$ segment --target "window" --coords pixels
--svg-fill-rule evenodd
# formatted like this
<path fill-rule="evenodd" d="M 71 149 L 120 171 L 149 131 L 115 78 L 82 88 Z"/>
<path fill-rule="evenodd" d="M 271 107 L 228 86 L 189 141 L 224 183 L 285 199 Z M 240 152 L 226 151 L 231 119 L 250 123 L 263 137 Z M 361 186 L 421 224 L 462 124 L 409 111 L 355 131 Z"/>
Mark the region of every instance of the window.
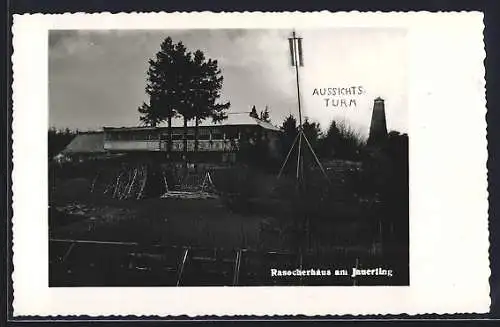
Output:
<path fill-rule="evenodd" d="M 203 128 L 199 130 L 199 134 L 198 139 L 202 140 L 206 140 L 210 139 L 210 130 L 205 128 Z"/>
<path fill-rule="evenodd" d="M 131 140 L 140 140 L 142 139 L 142 135 L 140 134 L 143 134 L 139 131 L 135 132 L 132 131 L 130 134 L 131 138 Z"/>
<path fill-rule="evenodd" d="M 219 131 L 212 131 L 211 136 L 212 134 L 212 140 L 222 140 L 223 138 L 223 134 Z"/>
<path fill-rule="evenodd" d="M 123 140 L 127 140 L 128 141 L 132 139 L 132 134 L 129 132 L 122 132 L 122 138 Z"/>

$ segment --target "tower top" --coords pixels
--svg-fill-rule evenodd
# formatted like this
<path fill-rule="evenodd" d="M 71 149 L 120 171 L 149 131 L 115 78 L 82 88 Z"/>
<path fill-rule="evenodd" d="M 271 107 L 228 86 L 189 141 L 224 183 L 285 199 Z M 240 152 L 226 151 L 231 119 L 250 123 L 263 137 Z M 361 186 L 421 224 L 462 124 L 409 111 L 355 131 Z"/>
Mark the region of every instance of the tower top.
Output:
<path fill-rule="evenodd" d="M 387 134 L 387 130 L 385 112 L 385 108 L 384 101 L 381 97 L 377 97 L 374 101 L 374 103 L 370 128 L 368 143 L 372 145 L 378 143 L 386 138 Z"/>

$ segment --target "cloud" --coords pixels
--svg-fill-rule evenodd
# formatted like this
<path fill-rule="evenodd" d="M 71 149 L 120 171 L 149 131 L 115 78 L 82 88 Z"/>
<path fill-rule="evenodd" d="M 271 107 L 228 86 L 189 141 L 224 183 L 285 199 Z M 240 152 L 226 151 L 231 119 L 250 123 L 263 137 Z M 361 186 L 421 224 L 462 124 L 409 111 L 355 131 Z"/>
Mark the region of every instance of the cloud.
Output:
<path fill-rule="evenodd" d="M 273 122 L 279 126 L 286 115 L 297 112 L 297 95 L 294 68 L 290 66 L 290 62 L 287 37 L 291 34 L 289 30 L 214 30 L 125 31 L 52 31 L 49 36 L 50 124 L 58 127 L 99 128 L 105 125 L 118 126 L 132 126 L 138 123 L 137 107 L 146 99 L 145 91 L 147 62 L 159 49 L 160 44 L 165 37 L 171 36 L 175 42 L 182 41 L 190 51 L 201 49 L 209 58 L 217 59 L 224 77 L 222 101 L 231 101 L 231 111 L 247 111 L 255 104 L 260 110 L 269 105 Z M 370 119 L 373 99 L 378 96 L 386 98 L 386 108 L 389 127 L 404 131 L 407 127 L 407 103 L 405 31 L 394 30 L 351 29 L 298 31 L 304 39 L 304 54 L 305 64 L 300 73 L 302 104 L 306 115 L 326 128 L 332 118 L 346 118 L 365 131 Z M 316 87 L 337 87 L 363 84 L 367 93 L 357 99 L 357 108 L 333 110 L 324 106 L 324 99 L 312 96 L 312 90 Z"/>

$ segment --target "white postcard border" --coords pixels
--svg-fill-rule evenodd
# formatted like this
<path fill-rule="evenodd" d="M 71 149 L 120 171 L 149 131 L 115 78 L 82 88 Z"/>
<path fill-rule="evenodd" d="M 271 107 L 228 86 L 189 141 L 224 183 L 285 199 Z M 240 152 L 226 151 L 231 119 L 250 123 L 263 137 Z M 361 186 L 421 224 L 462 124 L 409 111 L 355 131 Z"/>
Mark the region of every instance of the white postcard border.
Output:
<path fill-rule="evenodd" d="M 488 214 L 485 80 L 482 13 L 327 13 L 199 13 L 104 14 L 15 15 L 13 29 L 13 104 L 13 252 L 14 316 L 29 316 L 83 315 L 92 316 L 153 315 L 157 316 L 244 315 L 304 315 L 462 313 L 483 313 L 489 310 Z M 231 28 L 297 28 L 395 27 L 408 29 L 409 55 L 410 223 L 410 287 L 287 287 L 73 288 L 48 288 L 47 136 L 48 120 L 48 29 L 144 29 Z"/>

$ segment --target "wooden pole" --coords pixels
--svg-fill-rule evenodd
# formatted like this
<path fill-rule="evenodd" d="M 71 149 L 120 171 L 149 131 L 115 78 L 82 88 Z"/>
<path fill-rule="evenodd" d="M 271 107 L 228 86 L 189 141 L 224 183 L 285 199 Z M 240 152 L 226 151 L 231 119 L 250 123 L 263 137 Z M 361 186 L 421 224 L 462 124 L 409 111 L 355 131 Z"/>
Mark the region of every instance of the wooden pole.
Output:
<path fill-rule="evenodd" d="M 207 178 L 207 174 L 204 175 L 206 176 L 204 176 L 201 188 L 201 192 L 205 191 L 204 190 Z"/>
<path fill-rule="evenodd" d="M 330 182 L 328 176 L 324 168 L 319 159 L 316 155 L 310 143 L 304 133 L 304 138 L 315 160 L 317 164 L 321 170 L 324 176 L 328 182 L 329 184 Z"/>
<path fill-rule="evenodd" d="M 301 104 L 299 76 L 298 47 L 296 34 L 293 30 L 293 52 L 294 64 L 296 72 L 296 82 L 297 92 L 299 124 L 299 143 L 298 150 L 297 167 L 297 171 L 296 176 L 298 183 L 298 187 L 300 188 L 302 180 L 302 176 L 303 171 L 301 167 L 303 163 L 302 155 L 301 151 L 302 143 L 302 115 Z"/>
<path fill-rule="evenodd" d="M 293 50 L 292 56 L 296 72 L 296 80 L 297 94 L 299 123 L 298 130 L 298 151 L 297 156 L 296 179 L 296 187 L 298 198 L 300 211 L 299 216 L 300 217 L 303 211 L 302 198 L 302 191 L 303 173 L 302 166 L 303 162 L 302 157 L 303 155 L 301 151 L 302 149 L 302 139 L 303 135 L 302 116 L 301 104 L 300 89 L 300 82 L 298 56 L 298 47 L 296 34 L 294 29 L 292 36 L 292 45 L 291 50 Z M 296 220 L 295 224 L 299 230 L 297 234 L 301 234 L 298 240 L 299 246 L 299 251 L 302 251 L 303 243 L 302 230 L 303 228 L 302 223 L 298 224 Z M 298 219 L 302 220 L 301 218 Z"/>
<path fill-rule="evenodd" d="M 117 194 L 119 186 L 119 183 L 121 178 L 123 174 L 123 172 L 121 172 L 118 177 L 116 181 L 116 182 L 113 194 L 113 196 L 111 197 L 115 198 Z"/>
<path fill-rule="evenodd" d="M 279 179 L 282 174 L 285 167 L 289 159 L 293 149 L 299 137 L 299 133 L 298 132 L 293 142 L 285 159 L 281 167 L 277 178 Z"/>
<path fill-rule="evenodd" d="M 95 188 L 95 185 L 100 174 L 100 171 L 98 171 L 94 179 L 93 180 L 91 187 L 90 193 L 93 193 Z"/>
<path fill-rule="evenodd" d="M 239 284 L 239 280 L 240 268 L 241 263 L 242 249 L 238 250 L 236 256 L 234 272 L 233 281 L 233 286 L 237 286 Z"/>
<path fill-rule="evenodd" d="M 134 172 L 133 178 L 130 184 L 127 192 L 125 196 L 125 198 L 128 198 L 129 197 L 134 184 L 135 184 L 135 181 L 138 173 L 138 169 L 136 168 L 135 167 Z"/>
<path fill-rule="evenodd" d="M 162 175 L 164 182 L 165 188 L 165 192 L 166 194 L 169 190 L 168 184 L 167 181 L 165 174 L 165 172 L 166 171 L 162 170 Z"/>
<path fill-rule="evenodd" d="M 66 239 L 49 239 L 50 242 L 74 243 L 77 244 L 93 244 L 114 245 L 120 245 L 135 246 L 139 244 L 135 242 L 128 242 L 108 241 L 104 241 L 86 240 Z"/>
<path fill-rule="evenodd" d="M 176 286 L 180 286 L 182 279 L 182 275 L 184 271 L 185 263 L 186 263 L 189 251 L 189 249 L 185 249 L 184 252 L 182 261 L 178 270 L 178 274 Z"/>
<path fill-rule="evenodd" d="M 300 94 L 299 73 L 299 67 L 297 57 L 298 59 L 298 47 L 296 43 L 298 39 L 296 36 L 295 31 L 293 31 L 293 49 L 294 53 L 293 58 L 294 56 L 294 62 L 296 70 L 296 75 L 297 95 L 298 101 L 299 121 L 299 128 L 302 128 L 302 118 L 301 107 Z"/>
<path fill-rule="evenodd" d="M 139 194 L 137 195 L 137 199 L 140 199 L 142 197 L 144 189 L 146 184 L 147 178 L 147 166 L 145 166 L 144 171 L 144 175 L 143 180 Z"/>
<path fill-rule="evenodd" d="M 353 281 L 353 286 L 357 286 L 358 282 L 357 284 L 357 276 L 353 277 L 354 280 Z M 356 266 L 355 264 L 356 271 L 359 267 L 359 258 L 356 258 Z"/>
<path fill-rule="evenodd" d="M 300 184 L 302 179 L 300 175 L 300 173 L 303 171 L 300 169 L 301 165 L 301 157 L 302 139 L 302 133 L 301 128 L 299 132 L 298 151 L 297 161 L 296 174 L 297 185 L 300 189 Z"/>
<path fill-rule="evenodd" d="M 71 244 L 65 254 L 62 259 L 62 262 L 65 262 L 74 248 L 76 244 L 77 243 L 71 243 Z"/>
<path fill-rule="evenodd" d="M 208 170 L 207 174 L 208 180 L 210 183 L 211 187 L 215 188 L 215 185 L 209 172 Z"/>

